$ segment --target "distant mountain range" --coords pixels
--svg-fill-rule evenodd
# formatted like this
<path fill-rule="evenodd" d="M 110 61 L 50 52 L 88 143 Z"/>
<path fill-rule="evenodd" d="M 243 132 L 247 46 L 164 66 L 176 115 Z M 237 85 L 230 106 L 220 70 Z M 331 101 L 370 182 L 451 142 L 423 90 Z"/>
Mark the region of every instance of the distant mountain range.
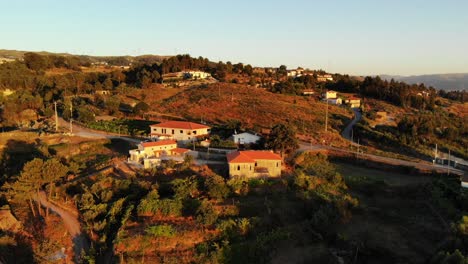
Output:
<path fill-rule="evenodd" d="M 421 75 L 409 76 L 387 75 L 379 75 L 382 79 L 389 80 L 393 79 L 399 81 L 405 82 L 411 84 L 417 84 L 422 83 L 427 86 L 431 86 L 437 89 L 440 89 L 448 91 L 459 90 L 468 90 L 468 73 L 456 73 L 452 74 L 439 74 Z"/>

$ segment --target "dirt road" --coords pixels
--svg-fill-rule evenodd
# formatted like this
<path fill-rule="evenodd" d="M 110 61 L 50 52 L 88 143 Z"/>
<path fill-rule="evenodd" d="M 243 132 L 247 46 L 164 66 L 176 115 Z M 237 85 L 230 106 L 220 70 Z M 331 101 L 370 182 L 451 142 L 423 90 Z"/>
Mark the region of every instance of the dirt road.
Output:
<path fill-rule="evenodd" d="M 71 236 L 74 245 L 73 248 L 75 256 L 74 262 L 79 264 L 79 259 L 82 251 L 87 252 L 88 248 L 88 242 L 84 235 L 81 231 L 81 226 L 79 221 L 77 217 L 71 213 L 49 202 L 45 193 L 46 192 L 40 192 L 36 200 L 40 202 L 42 206 L 48 208 L 55 213 L 59 215 L 62 219 L 64 223 L 67 230 Z"/>

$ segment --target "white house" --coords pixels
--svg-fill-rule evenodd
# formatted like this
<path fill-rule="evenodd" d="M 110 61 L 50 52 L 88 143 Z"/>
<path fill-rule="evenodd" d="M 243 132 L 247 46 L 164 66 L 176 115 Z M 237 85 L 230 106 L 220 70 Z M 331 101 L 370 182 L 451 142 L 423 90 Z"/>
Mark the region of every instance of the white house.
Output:
<path fill-rule="evenodd" d="M 352 108 L 356 108 L 360 107 L 361 103 L 360 99 L 355 97 L 352 97 L 345 99 L 345 103 L 350 107 Z"/>
<path fill-rule="evenodd" d="M 311 89 L 306 89 L 302 91 L 302 95 L 314 95 L 315 93 L 315 91 Z"/>
<path fill-rule="evenodd" d="M 329 99 L 323 99 L 323 101 L 328 101 L 329 104 L 340 105 L 343 103 L 341 98 L 333 98 Z"/>
<path fill-rule="evenodd" d="M 200 71 L 186 71 L 188 72 L 184 72 L 184 77 L 188 79 L 206 79 L 211 77 L 211 74 L 206 72 Z"/>
<path fill-rule="evenodd" d="M 332 90 L 328 91 L 327 91 L 323 93 L 322 92 L 322 97 L 325 99 L 333 99 L 337 98 L 337 92 Z"/>
<path fill-rule="evenodd" d="M 245 133 L 236 134 L 232 135 L 233 142 L 237 144 L 254 144 L 258 142 L 261 138 L 260 136 L 247 132 L 243 132 Z"/>
<path fill-rule="evenodd" d="M 333 78 L 331 74 L 325 74 L 323 75 L 317 75 L 317 81 L 320 82 L 333 81 Z"/>
<path fill-rule="evenodd" d="M 465 188 L 468 188 L 468 175 L 466 175 L 466 173 L 462 176 L 461 177 L 461 186 Z"/>
<path fill-rule="evenodd" d="M 162 160 L 168 160 L 183 161 L 184 157 L 191 151 L 189 149 L 179 148 L 178 149 L 176 141 L 172 140 L 160 140 L 162 141 L 150 142 L 143 142 L 138 145 L 138 149 L 134 149 L 129 151 L 130 156 L 128 160 L 130 162 L 141 164 L 143 164 L 144 168 L 153 168 L 160 165 Z"/>
<path fill-rule="evenodd" d="M 191 122 L 179 121 L 169 121 L 153 125 L 150 125 L 151 137 L 161 139 L 173 139 L 179 141 L 185 142 L 194 141 L 201 137 L 209 135 L 210 131 L 210 127 L 204 125 Z"/>

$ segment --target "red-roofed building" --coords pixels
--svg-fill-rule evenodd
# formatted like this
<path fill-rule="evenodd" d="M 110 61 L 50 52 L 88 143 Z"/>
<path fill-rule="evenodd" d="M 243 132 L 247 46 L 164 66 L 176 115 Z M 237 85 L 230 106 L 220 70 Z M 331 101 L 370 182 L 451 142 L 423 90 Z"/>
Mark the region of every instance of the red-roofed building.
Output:
<path fill-rule="evenodd" d="M 350 106 L 349 107 L 353 108 L 357 108 L 360 107 L 361 103 L 360 99 L 356 97 L 348 97 L 350 98 L 346 98 L 345 101 L 346 104 Z"/>
<path fill-rule="evenodd" d="M 197 139 L 197 138 L 209 135 L 210 127 L 205 125 L 191 122 L 181 121 L 167 121 L 169 122 L 164 122 L 150 126 L 151 133 L 151 137 L 156 138 L 170 138 L 179 141 L 192 141 Z"/>
<path fill-rule="evenodd" d="M 139 164 L 143 164 L 144 168 L 152 168 L 160 165 L 161 161 L 170 159 L 182 162 L 185 155 L 189 155 L 190 149 L 178 148 L 177 146 L 177 142 L 173 140 L 160 140 L 162 141 L 150 142 L 143 142 L 138 145 L 138 149 L 130 150 L 129 152 L 130 156 L 128 161 Z"/>
<path fill-rule="evenodd" d="M 270 151 L 235 151 L 227 154 L 227 159 L 229 167 L 229 173 L 230 177 L 245 177 L 249 178 L 260 177 L 277 177 L 281 176 L 281 165 L 282 159 L 279 155 L 274 153 Z"/>

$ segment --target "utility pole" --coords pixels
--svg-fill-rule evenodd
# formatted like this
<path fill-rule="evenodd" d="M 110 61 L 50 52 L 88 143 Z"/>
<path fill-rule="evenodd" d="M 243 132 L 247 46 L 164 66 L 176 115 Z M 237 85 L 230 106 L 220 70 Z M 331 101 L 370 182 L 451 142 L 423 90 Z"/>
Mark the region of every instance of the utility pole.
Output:
<path fill-rule="evenodd" d="M 58 102 L 54 101 L 55 117 L 55 131 L 58 132 L 58 118 L 57 107 L 57 103 Z"/>
<path fill-rule="evenodd" d="M 70 104 L 70 134 L 74 133 L 73 132 L 72 121 L 73 123 L 73 106 L 72 99 L 71 97 Z"/>
<path fill-rule="evenodd" d="M 326 109 L 325 124 L 325 132 L 327 132 L 328 120 L 328 99 L 327 92 L 325 97 L 326 99 Z"/>

